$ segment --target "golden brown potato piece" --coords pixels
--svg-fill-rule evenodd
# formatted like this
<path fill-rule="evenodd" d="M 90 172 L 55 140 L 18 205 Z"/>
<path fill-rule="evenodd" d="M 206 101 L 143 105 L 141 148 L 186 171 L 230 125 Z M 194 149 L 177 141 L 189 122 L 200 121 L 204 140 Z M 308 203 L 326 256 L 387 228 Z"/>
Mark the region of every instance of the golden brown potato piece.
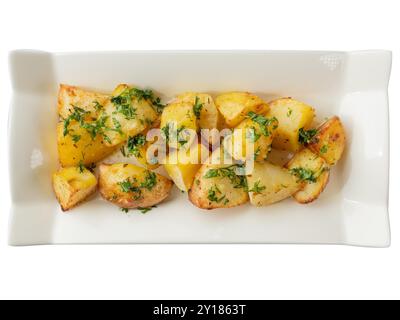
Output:
<path fill-rule="evenodd" d="M 76 167 L 63 168 L 53 174 L 53 187 L 54 191 L 63 211 L 69 210 L 86 199 L 95 192 L 97 184 L 97 179 L 91 172 L 82 166 Z"/>
<path fill-rule="evenodd" d="M 77 166 L 80 162 L 87 166 L 93 163 L 100 161 L 114 152 L 118 146 L 116 147 L 110 147 L 105 144 L 102 135 L 96 135 L 93 139 L 88 131 L 80 126 L 78 122 L 74 121 L 68 126 L 69 130 L 65 136 L 64 133 L 64 125 L 61 121 L 57 126 L 57 139 L 59 160 L 62 167 Z"/>
<path fill-rule="evenodd" d="M 74 106 L 81 108 L 85 111 L 89 112 L 92 117 L 97 117 L 99 113 L 104 106 L 110 98 L 110 95 L 84 90 L 77 87 L 64 84 L 61 84 L 59 89 L 58 98 L 58 112 L 61 118 L 65 119 L 73 112 Z"/>
<path fill-rule="evenodd" d="M 191 104 L 196 117 L 199 129 L 212 129 L 217 128 L 220 121 L 220 115 L 218 110 L 216 107 L 212 98 L 209 94 L 192 92 L 187 92 L 177 96 L 176 102 L 187 102 Z"/>
<path fill-rule="evenodd" d="M 161 202 L 167 198 L 173 185 L 172 181 L 160 175 L 146 169 L 130 164 L 119 163 L 111 165 L 103 164 L 99 166 L 99 190 L 103 198 L 112 203 L 122 208 L 144 208 L 153 206 Z"/>
<path fill-rule="evenodd" d="M 264 161 L 267 157 L 271 149 L 271 145 L 277 131 L 278 125 L 278 121 L 274 118 L 268 118 L 262 115 L 251 112 L 249 114 L 249 118 L 240 123 L 235 129 L 232 135 L 225 138 L 225 142 L 224 145 L 226 150 L 232 155 L 234 159 L 244 161 L 250 157 L 257 161 Z M 252 145 L 253 149 L 252 154 L 248 154 Z"/>
<path fill-rule="evenodd" d="M 220 164 L 218 165 L 207 162 L 200 168 L 195 177 L 194 182 L 189 192 L 189 199 L 194 205 L 200 208 L 205 209 L 228 208 L 238 206 L 249 201 L 247 190 L 246 176 L 236 174 L 243 169 L 236 165 Z M 221 152 L 218 149 L 216 153 Z"/>
<path fill-rule="evenodd" d="M 249 112 L 254 112 L 258 114 L 265 114 L 269 109 L 268 105 L 260 98 L 257 96 L 247 92 L 230 92 L 219 95 L 215 100 L 215 103 L 218 109 L 224 118 L 227 125 L 232 128 L 236 126 L 245 119 Z"/>
<path fill-rule="evenodd" d="M 153 126 L 154 123 L 158 121 L 158 114 L 153 107 L 152 102 L 147 99 L 142 97 L 140 89 L 129 86 L 125 84 L 120 84 L 114 91 L 110 100 L 104 107 L 103 117 L 106 117 L 105 125 L 107 128 L 107 139 L 105 139 L 105 143 L 110 146 L 115 146 L 127 140 L 128 136 L 134 136 Z"/>
<path fill-rule="evenodd" d="M 316 200 L 325 188 L 328 182 L 330 173 L 328 165 L 325 160 L 308 149 L 303 149 L 303 150 L 295 154 L 295 156 L 291 159 L 287 165 L 287 167 L 293 175 L 297 178 L 298 182 L 303 184 L 302 189 L 292 196 L 300 203 L 306 204 Z"/>
<path fill-rule="evenodd" d="M 318 154 L 327 161 L 328 164 L 332 166 L 338 162 L 342 155 L 345 148 L 346 141 L 346 137 L 344 128 L 338 116 L 334 116 L 321 125 L 317 130 L 317 134 L 312 138 L 311 142 L 307 147 Z"/>
<path fill-rule="evenodd" d="M 261 163 L 256 162 L 254 165 L 254 169 L 251 175 L 247 176 L 247 181 L 249 190 L 250 202 L 256 206 L 265 206 L 280 201 L 289 197 L 301 188 L 301 183 L 298 183 L 296 178 L 285 168 L 280 167 L 267 162 Z"/>
<path fill-rule="evenodd" d="M 201 144 L 196 144 L 198 145 L 193 145 L 190 149 L 171 152 L 167 157 L 164 166 L 168 174 L 175 184 L 181 191 L 188 192 L 192 185 L 196 174 L 202 165 L 201 159 L 203 155 L 207 159 L 208 149 Z"/>
<path fill-rule="evenodd" d="M 279 121 L 279 126 L 276 135 L 272 144 L 273 148 L 293 152 L 297 152 L 302 146 L 299 141 L 299 129 L 308 129 L 312 123 L 314 116 L 314 110 L 312 107 L 291 98 L 282 98 L 269 102 L 270 110 L 267 116 L 271 118 L 274 117 Z"/>

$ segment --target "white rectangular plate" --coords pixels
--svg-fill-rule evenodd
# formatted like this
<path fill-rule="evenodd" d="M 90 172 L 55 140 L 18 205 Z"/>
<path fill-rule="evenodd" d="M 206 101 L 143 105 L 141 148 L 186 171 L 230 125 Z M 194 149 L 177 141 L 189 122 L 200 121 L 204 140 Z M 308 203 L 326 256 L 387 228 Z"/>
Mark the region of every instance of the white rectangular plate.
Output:
<path fill-rule="evenodd" d="M 388 113 L 387 89 L 391 66 L 391 53 L 386 51 L 343 52 L 205 51 L 185 52 L 127 52 L 51 53 L 32 51 L 15 51 L 9 56 L 13 91 L 9 122 L 9 147 L 12 202 L 9 241 L 10 245 L 110 243 L 281 243 L 342 244 L 383 247 L 390 246 L 390 237 L 387 207 L 389 158 Z M 118 83 L 129 83 L 152 88 L 167 98 L 184 91 L 201 91 L 213 93 L 231 90 L 245 90 L 257 93 L 266 99 L 282 96 L 290 96 L 314 106 L 320 119 L 334 114 L 341 117 L 347 130 L 348 144 L 342 161 L 334 168 L 327 188 L 318 200 L 308 205 L 301 205 L 290 199 L 267 207 L 257 208 L 246 205 L 232 209 L 224 209 L 208 212 L 196 208 L 187 200 L 185 195 L 175 191 L 169 200 L 145 215 L 133 211 L 129 216 L 98 197 L 77 207 L 67 214 L 62 213 L 52 191 L 51 176 L 58 167 L 55 130 L 57 121 L 56 102 L 59 82 L 109 93 Z"/>

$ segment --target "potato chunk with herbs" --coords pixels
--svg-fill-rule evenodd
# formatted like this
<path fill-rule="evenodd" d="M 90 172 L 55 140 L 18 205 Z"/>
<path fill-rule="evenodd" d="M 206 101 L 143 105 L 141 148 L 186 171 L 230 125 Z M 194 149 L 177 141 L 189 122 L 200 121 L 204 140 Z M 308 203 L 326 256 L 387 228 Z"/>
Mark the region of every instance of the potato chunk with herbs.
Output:
<path fill-rule="evenodd" d="M 232 128 L 236 126 L 245 119 L 249 112 L 253 112 L 259 114 L 265 114 L 269 109 L 268 105 L 259 97 L 250 93 L 246 92 L 229 92 L 227 93 L 221 94 L 215 99 L 215 103 L 218 109 L 224 118 L 227 125 Z"/>
<path fill-rule="evenodd" d="M 276 118 L 268 118 L 262 115 L 249 111 L 248 118 L 239 124 L 234 130 L 232 135 L 225 138 L 225 149 L 231 154 L 234 159 L 244 161 L 250 157 L 257 161 L 264 161 L 267 157 L 271 149 L 272 142 L 276 134 L 276 131 L 278 127 L 278 122 Z"/>
<path fill-rule="evenodd" d="M 279 125 L 277 132 L 272 145 L 276 149 L 294 152 L 298 151 L 302 146 L 299 140 L 299 131 L 309 128 L 312 123 L 314 116 L 314 109 L 310 106 L 290 98 L 282 98 L 269 102 L 270 110 L 267 116 L 277 118 Z"/>
<path fill-rule="evenodd" d="M 243 173 L 243 168 L 239 165 L 234 164 L 230 165 L 224 164 L 215 164 L 207 163 L 202 165 L 202 166 L 195 176 L 194 182 L 189 192 L 189 199 L 194 205 L 200 208 L 205 209 L 228 208 L 238 206 L 249 201 L 247 190 L 246 176 L 238 173 Z M 218 150 L 214 152 L 220 152 Z"/>
<path fill-rule="evenodd" d="M 344 129 L 339 117 L 335 116 L 328 120 L 324 123 L 317 129 L 315 134 L 308 145 L 309 150 L 310 149 L 326 160 L 328 164 L 332 166 L 336 164 L 339 160 L 344 152 L 346 141 L 346 137 Z"/>
<path fill-rule="evenodd" d="M 107 131 L 105 141 L 109 146 L 114 146 L 126 141 L 129 136 L 134 136 L 153 126 L 158 119 L 158 114 L 154 104 L 154 99 L 152 91 L 148 90 L 143 90 L 122 84 L 115 89 L 109 102 L 105 105 L 103 115 L 106 119 L 104 125 Z"/>
<path fill-rule="evenodd" d="M 176 102 L 185 102 L 189 103 L 193 106 L 193 110 L 196 117 L 197 123 L 199 129 L 211 129 L 218 128 L 220 121 L 221 115 L 216 107 L 212 98 L 209 94 L 192 92 L 187 92 L 182 94 L 181 94 L 176 97 Z"/>
<path fill-rule="evenodd" d="M 309 203 L 317 199 L 328 183 L 330 171 L 328 165 L 325 160 L 308 149 L 303 149 L 292 158 L 286 166 L 289 170 L 297 179 L 299 183 L 302 183 L 302 187 L 300 191 L 296 192 L 293 196 L 299 203 Z"/>
<path fill-rule="evenodd" d="M 78 107 L 91 115 L 89 116 L 96 118 L 104 106 L 110 98 L 110 95 L 84 90 L 77 87 L 61 84 L 59 89 L 58 98 L 58 112 L 61 118 L 65 119 L 73 113 L 75 107 Z"/>
<path fill-rule="evenodd" d="M 167 198 L 173 185 L 172 181 L 160 175 L 141 167 L 130 164 L 120 163 L 110 165 L 106 164 L 99 165 L 99 190 L 103 198 L 112 203 L 122 208 L 145 208 L 153 206 L 161 202 Z"/>
<path fill-rule="evenodd" d="M 163 135 L 169 145 L 173 148 L 177 149 L 182 147 L 189 148 L 195 139 L 198 128 L 193 106 L 190 102 L 175 102 L 167 105 L 164 109 L 161 116 L 161 122 L 160 127 Z"/>
<path fill-rule="evenodd" d="M 74 120 L 68 123 L 68 127 L 65 126 L 65 122 L 60 122 L 57 126 L 57 140 L 59 160 L 62 167 L 77 166 L 80 162 L 87 166 L 93 163 L 95 163 L 103 159 L 113 153 L 116 149 L 116 147 L 110 147 L 105 144 L 103 137 L 99 132 L 92 134 L 77 121 Z M 88 121 L 85 125 L 89 125 Z"/>
<path fill-rule="evenodd" d="M 267 162 L 261 163 L 254 163 L 254 168 L 252 174 L 247 176 L 247 181 L 250 200 L 251 204 L 257 206 L 265 206 L 280 201 L 289 197 L 300 189 L 301 185 L 293 175 L 285 168 L 280 167 Z"/>
<path fill-rule="evenodd" d="M 53 187 L 54 191 L 63 211 L 68 210 L 85 200 L 89 196 L 95 192 L 97 184 L 97 180 L 93 173 L 82 166 L 76 167 L 63 168 L 53 174 Z"/>

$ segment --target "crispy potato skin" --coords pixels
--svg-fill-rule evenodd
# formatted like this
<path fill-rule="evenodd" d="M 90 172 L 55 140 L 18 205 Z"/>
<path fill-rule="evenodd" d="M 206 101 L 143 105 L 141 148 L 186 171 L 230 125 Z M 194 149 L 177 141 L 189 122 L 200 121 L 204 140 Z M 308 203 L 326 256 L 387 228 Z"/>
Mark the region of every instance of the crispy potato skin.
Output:
<path fill-rule="evenodd" d="M 346 143 L 346 136 L 344 128 L 339 117 L 335 116 L 321 125 L 318 129 L 318 133 L 314 136 L 311 142 L 307 147 L 316 153 L 321 157 L 325 159 L 329 165 L 334 166 L 340 159 L 344 151 Z"/>
<path fill-rule="evenodd" d="M 252 111 L 259 114 L 265 114 L 269 109 L 268 105 L 260 98 L 257 96 L 248 92 L 230 92 L 219 95 L 215 100 L 215 103 L 218 109 L 224 118 L 227 125 L 231 128 L 236 126 L 245 119 L 248 113 Z"/>
<path fill-rule="evenodd" d="M 91 116 L 96 117 L 98 116 L 98 110 L 94 107 L 96 106 L 96 102 L 103 106 L 105 105 L 110 98 L 110 96 L 105 94 L 84 90 L 77 87 L 64 84 L 61 84 L 59 88 L 58 97 L 58 101 L 57 106 L 60 117 L 64 119 L 68 117 L 73 109 L 73 106 L 77 106 L 90 113 Z"/>
<path fill-rule="evenodd" d="M 90 135 L 85 129 L 81 128 L 79 124 L 75 122 L 71 123 L 69 127 L 72 134 L 79 135 L 81 139 L 77 142 L 74 142 L 71 133 L 64 136 L 63 131 L 64 130 L 62 121 L 57 126 L 57 140 L 59 160 L 62 167 L 76 166 L 81 162 L 85 165 L 89 165 L 98 162 L 111 154 L 116 150 L 118 146 L 114 147 L 110 147 L 106 145 L 101 136 L 96 136 L 93 140 Z"/>
<path fill-rule="evenodd" d="M 282 98 L 269 102 L 270 110 L 267 117 L 276 117 L 280 123 L 274 140 L 272 146 L 277 149 L 293 152 L 296 152 L 302 148 L 301 144 L 299 142 L 299 131 L 301 128 L 308 129 L 312 123 L 313 119 L 315 115 L 312 107 L 291 98 Z"/>
<path fill-rule="evenodd" d="M 79 168 L 75 167 L 61 168 L 59 171 L 53 174 L 53 189 L 60 204 L 63 211 L 66 211 L 76 206 L 85 200 L 96 191 L 97 179 L 89 170 L 85 169 L 81 172 Z"/>
<path fill-rule="evenodd" d="M 193 185 L 189 192 L 189 200 L 196 206 L 202 209 L 208 209 L 208 210 L 220 208 L 229 208 L 241 205 L 248 202 L 249 198 L 246 190 L 242 188 L 234 188 L 234 186 L 227 177 L 223 177 L 205 178 L 205 175 L 209 170 L 224 167 L 228 167 L 228 165 L 220 165 L 204 164 L 196 174 Z M 217 202 L 215 201 L 211 201 L 208 197 L 210 190 L 214 190 L 218 198 L 226 197 L 222 200 Z"/>
<path fill-rule="evenodd" d="M 325 160 L 321 157 L 314 153 L 308 149 L 303 149 L 303 150 L 294 155 L 294 157 L 290 160 L 286 166 L 288 169 L 299 168 L 303 168 L 308 169 L 315 173 L 319 174 L 315 182 L 303 182 L 301 190 L 297 192 L 293 195 L 297 202 L 304 204 L 310 203 L 314 201 L 318 198 L 325 188 L 329 180 L 330 172 L 329 167 Z"/>
<path fill-rule="evenodd" d="M 155 173 L 156 181 L 155 185 L 150 189 L 144 187 L 140 189 L 140 194 L 133 192 L 124 192 L 124 191 L 120 184 L 128 179 L 133 183 L 131 184 L 137 187 L 142 183 L 145 182 L 146 177 L 150 171 L 140 167 L 130 164 L 119 163 L 110 165 L 106 164 L 101 164 L 99 168 L 99 189 L 100 193 L 104 199 L 122 208 L 128 208 L 149 207 L 158 204 L 167 198 L 173 185 L 172 181 L 160 175 Z"/>
<path fill-rule="evenodd" d="M 106 126 L 117 130 L 107 132 L 107 135 L 112 142 L 105 141 L 106 144 L 110 146 L 115 146 L 127 140 L 129 136 L 134 136 L 153 126 L 158 120 L 159 116 L 150 103 L 144 99 L 133 98 L 131 105 L 135 111 L 135 115 L 133 119 L 128 118 L 123 114 L 119 112 L 116 112 L 117 108 L 115 104 L 111 100 L 107 102 L 104 108 L 104 113 L 107 117 Z M 113 92 L 112 96 L 117 97 L 126 90 L 132 89 L 131 87 L 125 84 L 119 84 Z M 116 126 L 115 123 L 120 125 L 119 130 Z"/>
<path fill-rule="evenodd" d="M 175 102 L 188 102 L 194 106 L 196 101 L 196 96 L 202 105 L 199 118 L 197 120 L 197 124 L 199 129 L 211 129 L 218 128 L 219 123 L 221 117 L 217 108 L 216 107 L 212 98 L 209 94 L 192 92 L 187 92 L 177 96 Z"/>
<path fill-rule="evenodd" d="M 280 167 L 267 162 L 261 163 L 255 162 L 253 173 L 247 177 L 250 200 L 251 204 L 258 207 L 267 205 L 284 200 L 292 195 L 301 188 L 301 184 L 298 183 L 295 177 L 285 168 Z"/>

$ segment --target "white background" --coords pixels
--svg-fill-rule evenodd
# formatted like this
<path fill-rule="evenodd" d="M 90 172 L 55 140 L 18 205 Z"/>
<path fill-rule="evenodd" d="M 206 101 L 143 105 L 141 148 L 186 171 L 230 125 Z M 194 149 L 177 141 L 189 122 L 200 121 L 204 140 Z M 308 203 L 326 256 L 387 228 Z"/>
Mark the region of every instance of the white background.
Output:
<path fill-rule="evenodd" d="M 320 1 L 238 1 L 232 0 L 168 1 L 99 1 L 70 0 L 66 1 L 6 1 L 0 2 L 0 135 L 0 298 L 69 298 L 196 299 L 343 298 L 400 298 L 400 259 L 399 172 L 400 154 L 398 146 L 400 110 L 399 37 L 400 23 L 398 1 Z M 292 49 L 341 50 L 384 49 L 393 50 L 393 67 L 390 88 L 391 148 L 390 214 L 392 231 L 392 246 L 388 249 L 373 249 L 333 246 L 197 245 L 72 246 L 34 247 L 13 248 L 7 246 L 9 199 L 7 163 L 7 116 L 10 97 L 10 88 L 7 62 L 8 50 L 26 48 L 54 51 L 135 49 Z"/>

